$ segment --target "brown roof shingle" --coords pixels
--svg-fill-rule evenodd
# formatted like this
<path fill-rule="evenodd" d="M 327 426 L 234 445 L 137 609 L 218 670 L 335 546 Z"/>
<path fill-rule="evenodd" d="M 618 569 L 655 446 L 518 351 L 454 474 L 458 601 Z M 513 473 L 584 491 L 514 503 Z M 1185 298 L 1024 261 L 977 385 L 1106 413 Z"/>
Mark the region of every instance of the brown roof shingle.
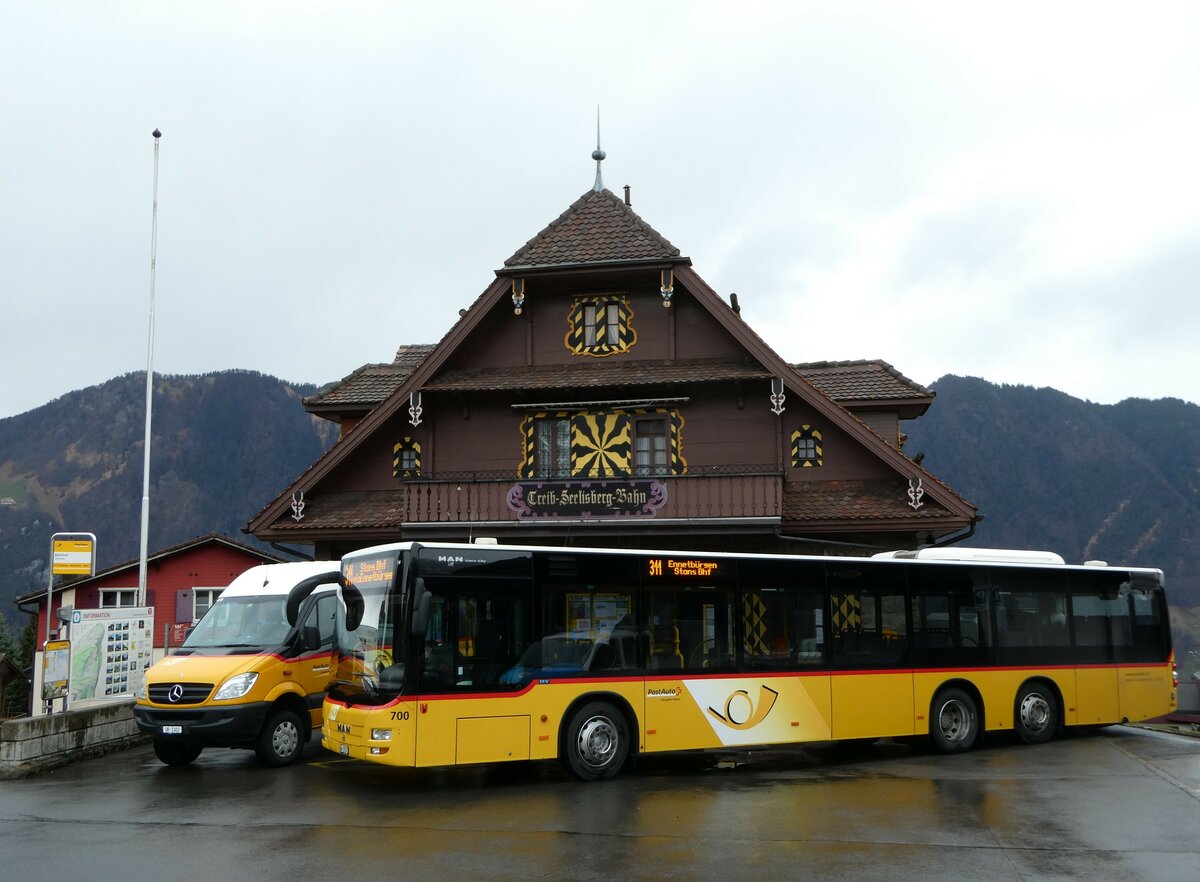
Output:
<path fill-rule="evenodd" d="M 906 484 L 901 481 L 886 481 L 843 480 L 833 481 L 791 482 L 785 485 L 783 500 L 783 520 L 795 522 L 840 520 L 921 519 L 946 518 L 949 514 L 947 510 L 926 496 L 920 509 L 913 509 L 909 504 Z"/>
<path fill-rule="evenodd" d="M 493 368 L 445 371 L 424 385 L 423 390 L 432 391 L 506 390 L 630 386 L 669 383 L 683 384 L 738 379 L 762 379 L 772 375 L 759 365 L 743 360 L 716 358 L 658 362 L 619 361 L 575 363 L 549 366 L 525 366 L 500 369 Z"/>
<path fill-rule="evenodd" d="M 338 492 L 315 494 L 306 498 L 302 521 L 297 522 L 292 517 L 281 517 L 272 525 L 274 529 L 285 530 L 339 529 L 354 528 L 398 528 L 403 524 L 405 507 L 405 489 L 350 492 Z"/>
<path fill-rule="evenodd" d="M 447 371 L 436 376 L 422 388 L 429 391 L 456 391 L 584 387 L 610 385 L 644 385 L 662 382 L 702 382 L 726 379 L 761 379 L 772 375 L 760 366 L 737 359 L 699 359 L 666 363 L 638 362 L 591 362 L 576 364 L 499 369 Z M 889 364 L 879 360 L 800 363 L 793 366 L 824 394 L 844 404 L 860 401 L 933 398 L 933 393 L 899 373 Z M 370 409 L 391 395 L 434 349 L 435 344 L 409 344 L 400 347 L 393 363 L 365 365 L 328 389 L 305 398 L 305 407 L 325 409 Z"/>
<path fill-rule="evenodd" d="M 879 360 L 855 360 L 851 361 L 826 361 L 796 364 L 792 366 L 815 386 L 830 397 L 842 403 L 867 400 L 931 399 L 935 396 L 932 391 L 906 377 L 885 361 Z"/>
<path fill-rule="evenodd" d="M 303 403 L 306 408 L 371 408 L 388 397 L 420 364 L 436 347 L 432 344 L 413 344 L 400 346 L 395 360 L 391 363 L 365 365 L 329 388 L 318 392 L 304 399 Z"/>
<path fill-rule="evenodd" d="M 615 194 L 606 189 L 601 191 L 590 190 L 503 263 L 506 268 L 527 268 L 619 261 L 655 259 L 678 259 L 681 251 L 645 222 Z"/>

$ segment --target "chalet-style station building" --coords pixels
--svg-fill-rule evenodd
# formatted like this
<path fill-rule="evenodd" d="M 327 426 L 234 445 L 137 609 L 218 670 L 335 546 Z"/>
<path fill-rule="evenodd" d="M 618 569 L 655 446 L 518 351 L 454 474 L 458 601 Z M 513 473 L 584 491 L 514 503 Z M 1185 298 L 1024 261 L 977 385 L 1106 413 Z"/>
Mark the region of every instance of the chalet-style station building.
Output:
<path fill-rule="evenodd" d="M 902 452 L 901 422 L 922 415 L 934 394 L 880 361 L 788 364 L 741 319 L 735 298 L 725 302 L 692 268 L 691 260 L 638 216 L 629 203 L 603 187 L 598 169 L 595 186 L 506 261 L 493 281 L 437 345 L 403 345 L 391 364 L 369 364 L 304 403 L 311 413 L 341 423 L 340 441 L 252 520 L 247 529 L 262 541 L 313 545 L 317 558 L 333 558 L 370 544 L 402 540 L 463 540 L 487 537 L 510 543 L 800 552 L 869 551 L 951 541 L 969 534 L 978 518 L 975 508 Z"/>

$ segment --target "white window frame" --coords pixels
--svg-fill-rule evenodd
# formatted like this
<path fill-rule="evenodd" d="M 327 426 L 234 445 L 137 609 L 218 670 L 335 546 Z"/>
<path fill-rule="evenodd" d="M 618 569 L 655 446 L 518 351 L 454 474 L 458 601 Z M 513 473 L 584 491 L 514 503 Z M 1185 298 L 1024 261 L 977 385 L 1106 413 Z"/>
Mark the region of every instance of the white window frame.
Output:
<path fill-rule="evenodd" d="M 123 608 L 136 606 L 138 588 L 100 588 L 99 593 L 100 608 Z"/>
<path fill-rule="evenodd" d="M 194 623 L 199 621 L 203 615 L 216 601 L 225 589 L 222 587 L 198 587 L 193 589 L 193 604 L 192 619 Z M 200 599 L 202 594 L 208 596 L 208 601 L 201 610 Z"/>

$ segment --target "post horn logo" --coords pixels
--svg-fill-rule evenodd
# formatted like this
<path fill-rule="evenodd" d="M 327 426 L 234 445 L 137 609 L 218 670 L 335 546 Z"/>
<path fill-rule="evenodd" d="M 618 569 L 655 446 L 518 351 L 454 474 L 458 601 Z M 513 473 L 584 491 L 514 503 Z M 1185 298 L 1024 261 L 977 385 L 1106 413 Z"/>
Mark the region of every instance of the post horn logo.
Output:
<path fill-rule="evenodd" d="M 780 693 L 764 685 L 760 685 L 760 690 L 757 703 L 752 701 L 748 692 L 743 689 L 736 690 L 727 697 L 723 714 L 709 706 L 707 712 L 727 726 L 736 730 L 744 730 L 752 728 L 762 722 L 768 715 Z"/>

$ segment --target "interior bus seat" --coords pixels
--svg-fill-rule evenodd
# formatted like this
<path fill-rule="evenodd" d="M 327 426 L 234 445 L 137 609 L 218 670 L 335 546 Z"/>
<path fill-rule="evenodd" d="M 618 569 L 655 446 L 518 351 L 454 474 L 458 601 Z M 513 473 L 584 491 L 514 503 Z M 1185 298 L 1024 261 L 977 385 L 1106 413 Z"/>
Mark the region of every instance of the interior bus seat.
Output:
<path fill-rule="evenodd" d="M 656 670 L 678 670 L 684 668 L 684 658 L 680 648 L 679 629 L 673 625 L 659 625 L 653 627 L 651 634 L 650 668 Z"/>

